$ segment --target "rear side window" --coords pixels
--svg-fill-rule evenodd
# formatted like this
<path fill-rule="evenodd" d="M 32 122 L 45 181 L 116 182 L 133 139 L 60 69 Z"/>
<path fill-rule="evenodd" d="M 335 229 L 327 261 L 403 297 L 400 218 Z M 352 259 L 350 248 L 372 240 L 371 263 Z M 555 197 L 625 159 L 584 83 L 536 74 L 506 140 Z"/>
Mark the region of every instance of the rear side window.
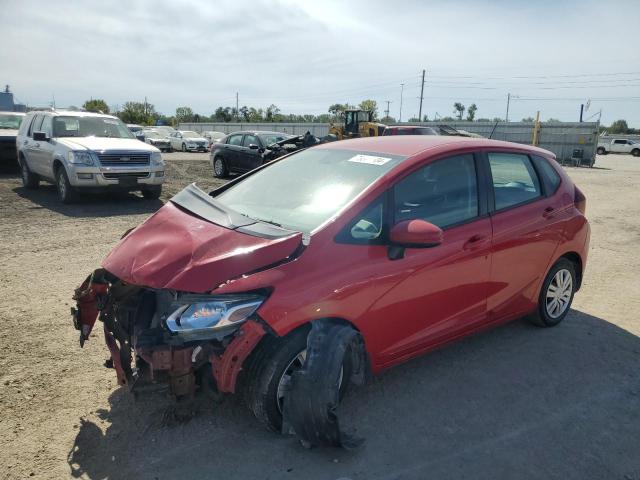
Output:
<path fill-rule="evenodd" d="M 528 156 L 520 154 L 502 153 L 489 153 L 488 155 L 492 177 L 495 201 L 495 209 L 499 210 L 527 202 L 541 196 L 541 189 L 539 180 Z"/>
<path fill-rule="evenodd" d="M 560 176 L 550 163 L 550 161 L 544 158 L 536 156 L 531 157 L 544 185 L 545 192 L 547 196 L 554 194 L 557 190 L 561 182 Z"/>
<path fill-rule="evenodd" d="M 402 179 L 394 188 L 394 198 L 395 208 L 394 215 L 395 223 L 406 220 L 423 219 L 443 228 L 467 221 L 478 216 L 478 196 L 477 179 L 474 160 L 472 155 L 468 154 L 448 158 L 436 161 Z"/>
<path fill-rule="evenodd" d="M 239 146 L 242 144 L 242 140 L 243 136 L 241 135 L 234 135 L 230 136 L 227 142 L 230 145 L 234 145 Z"/>

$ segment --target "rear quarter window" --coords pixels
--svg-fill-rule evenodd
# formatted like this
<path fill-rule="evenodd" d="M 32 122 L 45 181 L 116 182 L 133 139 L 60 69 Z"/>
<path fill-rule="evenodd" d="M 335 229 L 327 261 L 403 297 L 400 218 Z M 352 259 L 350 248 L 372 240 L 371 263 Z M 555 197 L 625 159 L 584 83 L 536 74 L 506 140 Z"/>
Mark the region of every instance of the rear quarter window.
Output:
<path fill-rule="evenodd" d="M 545 194 L 548 196 L 553 195 L 557 190 L 561 182 L 561 178 L 555 169 L 551 164 L 550 161 L 544 158 L 536 156 L 532 156 L 532 160 L 544 186 Z"/>

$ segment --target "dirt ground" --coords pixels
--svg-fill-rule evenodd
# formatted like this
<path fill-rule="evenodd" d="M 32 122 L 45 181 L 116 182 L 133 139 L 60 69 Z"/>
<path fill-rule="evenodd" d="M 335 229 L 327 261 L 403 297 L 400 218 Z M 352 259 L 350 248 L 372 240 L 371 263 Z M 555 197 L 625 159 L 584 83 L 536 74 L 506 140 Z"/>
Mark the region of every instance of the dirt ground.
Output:
<path fill-rule="evenodd" d="M 136 195 L 87 197 L 81 205 L 59 205 L 52 186 L 26 192 L 16 177 L 0 176 L 0 478 L 165 479 L 169 478 L 354 479 L 463 478 L 640 479 L 640 321 L 636 315 L 640 309 L 640 158 L 611 155 L 597 158 L 596 168 L 567 169 L 588 198 L 587 212 L 592 227 L 591 250 L 582 290 L 576 295 L 572 312 L 558 328 L 538 329 L 522 320 L 472 337 L 391 370 L 346 397 L 340 415 L 367 442 L 356 452 L 327 449 L 304 450 L 293 437 L 282 437 L 264 431 L 245 408 L 231 397 L 218 404 L 199 401 L 189 422 L 172 422 L 168 400 L 158 395 L 134 401 L 125 389 L 117 387 L 114 372 L 101 366 L 108 355 L 99 328 L 82 351 L 69 315 L 72 291 L 127 231 L 160 207 L 162 201 L 147 201 Z M 204 154 L 169 154 L 168 183 L 162 202 L 192 180 L 208 189 L 216 184 Z"/>

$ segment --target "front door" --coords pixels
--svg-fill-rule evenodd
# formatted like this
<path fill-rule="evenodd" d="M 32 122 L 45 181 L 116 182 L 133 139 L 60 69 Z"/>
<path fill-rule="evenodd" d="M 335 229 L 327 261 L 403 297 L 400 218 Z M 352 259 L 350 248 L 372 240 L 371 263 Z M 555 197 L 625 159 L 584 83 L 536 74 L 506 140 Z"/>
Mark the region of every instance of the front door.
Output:
<path fill-rule="evenodd" d="M 398 276 L 399 280 L 371 306 L 370 317 L 378 333 L 369 337 L 378 345 L 372 345 L 372 351 L 382 352 L 375 361 L 382 366 L 394 363 L 478 327 L 486 322 L 486 301 L 490 271 L 491 221 L 487 215 L 484 190 L 480 190 L 474 154 L 465 154 L 438 160 L 416 171 L 398 182 L 392 190 L 392 224 L 405 220 L 420 218 L 439 226 L 444 232 L 442 245 L 431 248 L 407 248 L 403 259 L 389 260 L 385 246 L 370 246 L 366 261 L 380 264 L 380 275 Z"/>
<path fill-rule="evenodd" d="M 257 136 L 250 134 L 245 134 L 242 148 L 238 153 L 238 162 L 242 169 L 247 171 L 255 169 L 262 164 L 263 159 L 261 145 L 260 141 Z M 250 147 L 254 146 L 254 148 Z"/>

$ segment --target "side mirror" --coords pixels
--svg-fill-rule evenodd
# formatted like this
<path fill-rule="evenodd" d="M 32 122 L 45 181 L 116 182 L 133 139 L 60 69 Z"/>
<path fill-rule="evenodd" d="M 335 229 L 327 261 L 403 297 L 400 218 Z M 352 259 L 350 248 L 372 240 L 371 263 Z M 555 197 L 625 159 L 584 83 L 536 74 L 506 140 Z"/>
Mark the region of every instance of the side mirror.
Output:
<path fill-rule="evenodd" d="M 254 150 L 258 150 L 259 148 L 260 147 L 256 144 L 250 144 L 248 148 Z"/>
<path fill-rule="evenodd" d="M 405 248 L 428 248 L 437 246 L 441 244 L 443 240 L 443 231 L 437 226 L 424 220 L 417 219 L 398 222 L 391 230 L 389 236 L 391 243 L 389 247 L 389 258 L 393 260 L 403 258 Z"/>
<path fill-rule="evenodd" d="M 36 141 L 48 141 L 49 139 L 47 137 L 45 132 L 41 132 L 37 131 L 38 132 L 33 132 L 33 140 Z"/>

